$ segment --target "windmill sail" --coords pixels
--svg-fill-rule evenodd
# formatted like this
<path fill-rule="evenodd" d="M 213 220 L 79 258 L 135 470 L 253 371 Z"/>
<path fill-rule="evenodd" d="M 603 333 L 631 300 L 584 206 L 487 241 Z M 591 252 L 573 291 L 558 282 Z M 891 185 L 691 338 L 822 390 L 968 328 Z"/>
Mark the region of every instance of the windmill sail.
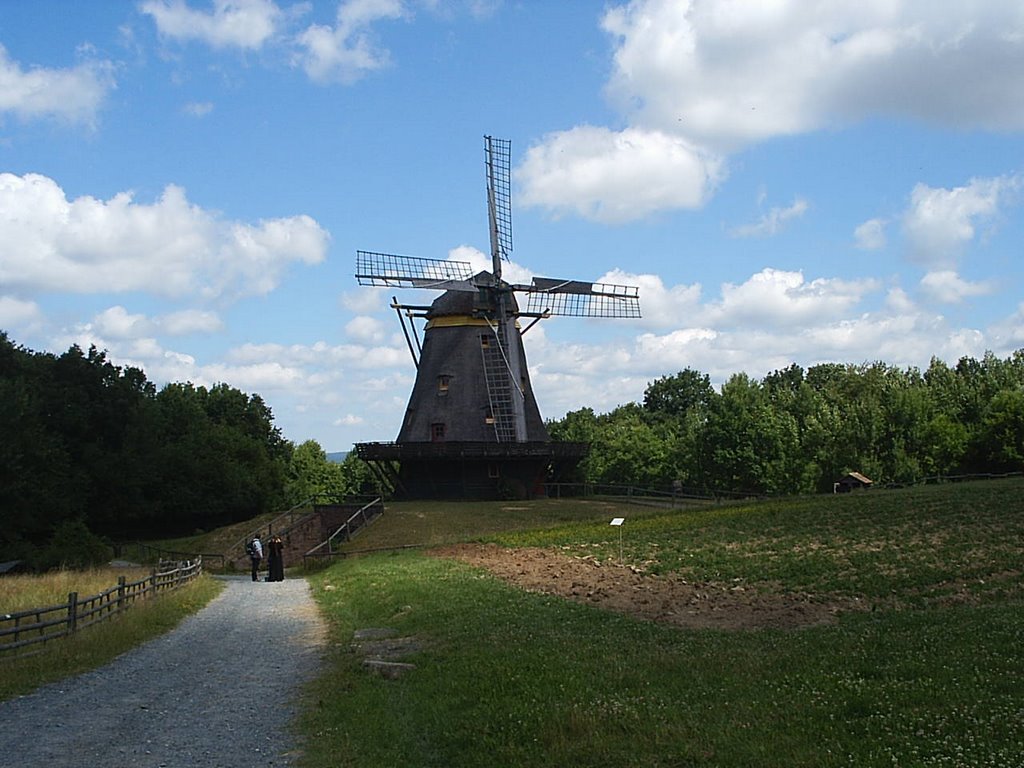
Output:
<path fill-rule="evenodd" d="M 595 283 L 538 277 L 534 277 L 530 286 L 516 286 L 527 295 L 527 312 L 566 316 L 616 318 L 640 318 L 638 290 L 637 286 Z"/>
<path fill-rule="evenodd" d="M 404 287 L 446 290 L 476 290 L 476 286 L 468 282 L 472 275 L 472 266 L 467 262 L 413 257 L 365 251 L 357 251 L 356 277 L 360 285 L 391 287 Z"/>
<path fill-rule="evenodd" d="M 485 155 L 489 225 L 493 275 L 495 280 L 493 326 L 495 346 L 501 354 L 500 362 L 495 353 L 484 355 L 485 381 L 495 421 L 495 433 L 498 441 L 527 442 L 527 431 L 524 388 L 521 383 L 524 379 L 523 364 L 519 354 L 512 353 L 510 342 L 515 332 L 515 317 L 517 313 L 511 287 L 501 280 L 502 261 L 507 260 L 512 248 L 510 170 L 510 141 L 485 136 Z"/>
<path fill-rule="evenodd" d="M 501 259 L 508 260 L 512 249 L 511 197 L 510 186 L 510 141 L 486 136 L 485 141 L 485 149 L 490 240 L 494 275 L 498 280 L 501 276 Z"/>

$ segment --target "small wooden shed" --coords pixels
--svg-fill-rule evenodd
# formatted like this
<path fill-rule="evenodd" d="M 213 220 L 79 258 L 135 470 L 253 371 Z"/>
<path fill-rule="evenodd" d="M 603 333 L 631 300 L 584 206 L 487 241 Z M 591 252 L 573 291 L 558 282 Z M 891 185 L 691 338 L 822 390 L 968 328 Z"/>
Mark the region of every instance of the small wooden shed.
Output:
<path fill-rule="evenodd" d="M 0 563 L 0 576 L 17 573 L 27 570 L 27 564 L 22 560 L 13 560 Z"/>
<path fill-rule="evenodd" d="M 873 481 L 862 474 L 857 472 L 850 472 L 834 483 L 834 493 L 841 493 L 859 490 L 867 490 L 872 486 Z"/>

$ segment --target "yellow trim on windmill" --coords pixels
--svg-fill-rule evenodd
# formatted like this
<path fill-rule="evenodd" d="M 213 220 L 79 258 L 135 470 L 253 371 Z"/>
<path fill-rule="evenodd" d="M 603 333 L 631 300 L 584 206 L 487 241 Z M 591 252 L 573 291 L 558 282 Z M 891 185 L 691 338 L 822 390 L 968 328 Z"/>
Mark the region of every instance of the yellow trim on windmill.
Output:
<path fill-rule="evenodd" d="M 475 317 L 468 315 L 446 315 L 432 318 L 426 323 L 424 330 L 443 327 L 457 327 L 476 326 L 494 328 L 493 324 L 485 318 Z M 517 329 L 522 329 L 517 318 L 515 325 Z"/>

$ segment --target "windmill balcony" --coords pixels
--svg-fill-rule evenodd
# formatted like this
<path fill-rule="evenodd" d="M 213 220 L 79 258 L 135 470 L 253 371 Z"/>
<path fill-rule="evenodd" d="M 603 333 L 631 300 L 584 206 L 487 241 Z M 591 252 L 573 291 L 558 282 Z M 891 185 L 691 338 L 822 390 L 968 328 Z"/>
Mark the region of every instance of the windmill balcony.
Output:
<path fill-rule="evenodd" d="M 456 442 L 383 442 L 361 443 L 355 446 L 359 458 L 368 461 L 415 459 L 475 458 L 551 457 L 558 459 L 580 459 L 588 453 L 589 443 L 543 442 L 505 443 L 460 441 Z"/>

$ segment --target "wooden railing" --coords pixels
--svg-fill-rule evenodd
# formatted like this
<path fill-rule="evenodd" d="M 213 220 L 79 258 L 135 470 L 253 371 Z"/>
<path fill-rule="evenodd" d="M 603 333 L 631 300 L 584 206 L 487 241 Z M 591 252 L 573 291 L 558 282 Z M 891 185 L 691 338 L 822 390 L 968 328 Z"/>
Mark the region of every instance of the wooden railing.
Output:
<path fill-rule="evenodd" d="M 378 497 L 356 511 L 328 538 L 304 554 L 304 563 L 308 564 L 310 558 L 330 557 L 334 555 L 334 542 L 339 539 L 346 541 L 351 541 L 352 536 L 360 529 L 384 513 L 384 507 L 382 499 Z"/>
<path fill-rule="evenodd" d="M 271 520 L 252 530 L 230 546 L 225 557 L 228 561 L 235 560 L 235 553 L 244 551 L 246 545 L 256 535 L 268 539 L 275 533 L 282 534 L 292 527 L 315 513 L 314 507 L 320 495 L 314 495 L 294 505 Z"/>
<path fill-rule="evenodd" d="M 119 577 L 116 585 L 96 595 L 80 598 L 77 592 L 69 593 L 67 602 L 59 605 L 29 609 L 7 614 L 0 614 L 0 658 L 10 658 L 11 653 L 29 646 L 68 636 L 79 630 L 102 622 L 126 610 L 135 602 L 185 585 L 202 573 L 202 558 L 192 561 L 183 561 L 154 568 L 149 576 L 133 582 L 127 582 L 124 576 Z"/>

